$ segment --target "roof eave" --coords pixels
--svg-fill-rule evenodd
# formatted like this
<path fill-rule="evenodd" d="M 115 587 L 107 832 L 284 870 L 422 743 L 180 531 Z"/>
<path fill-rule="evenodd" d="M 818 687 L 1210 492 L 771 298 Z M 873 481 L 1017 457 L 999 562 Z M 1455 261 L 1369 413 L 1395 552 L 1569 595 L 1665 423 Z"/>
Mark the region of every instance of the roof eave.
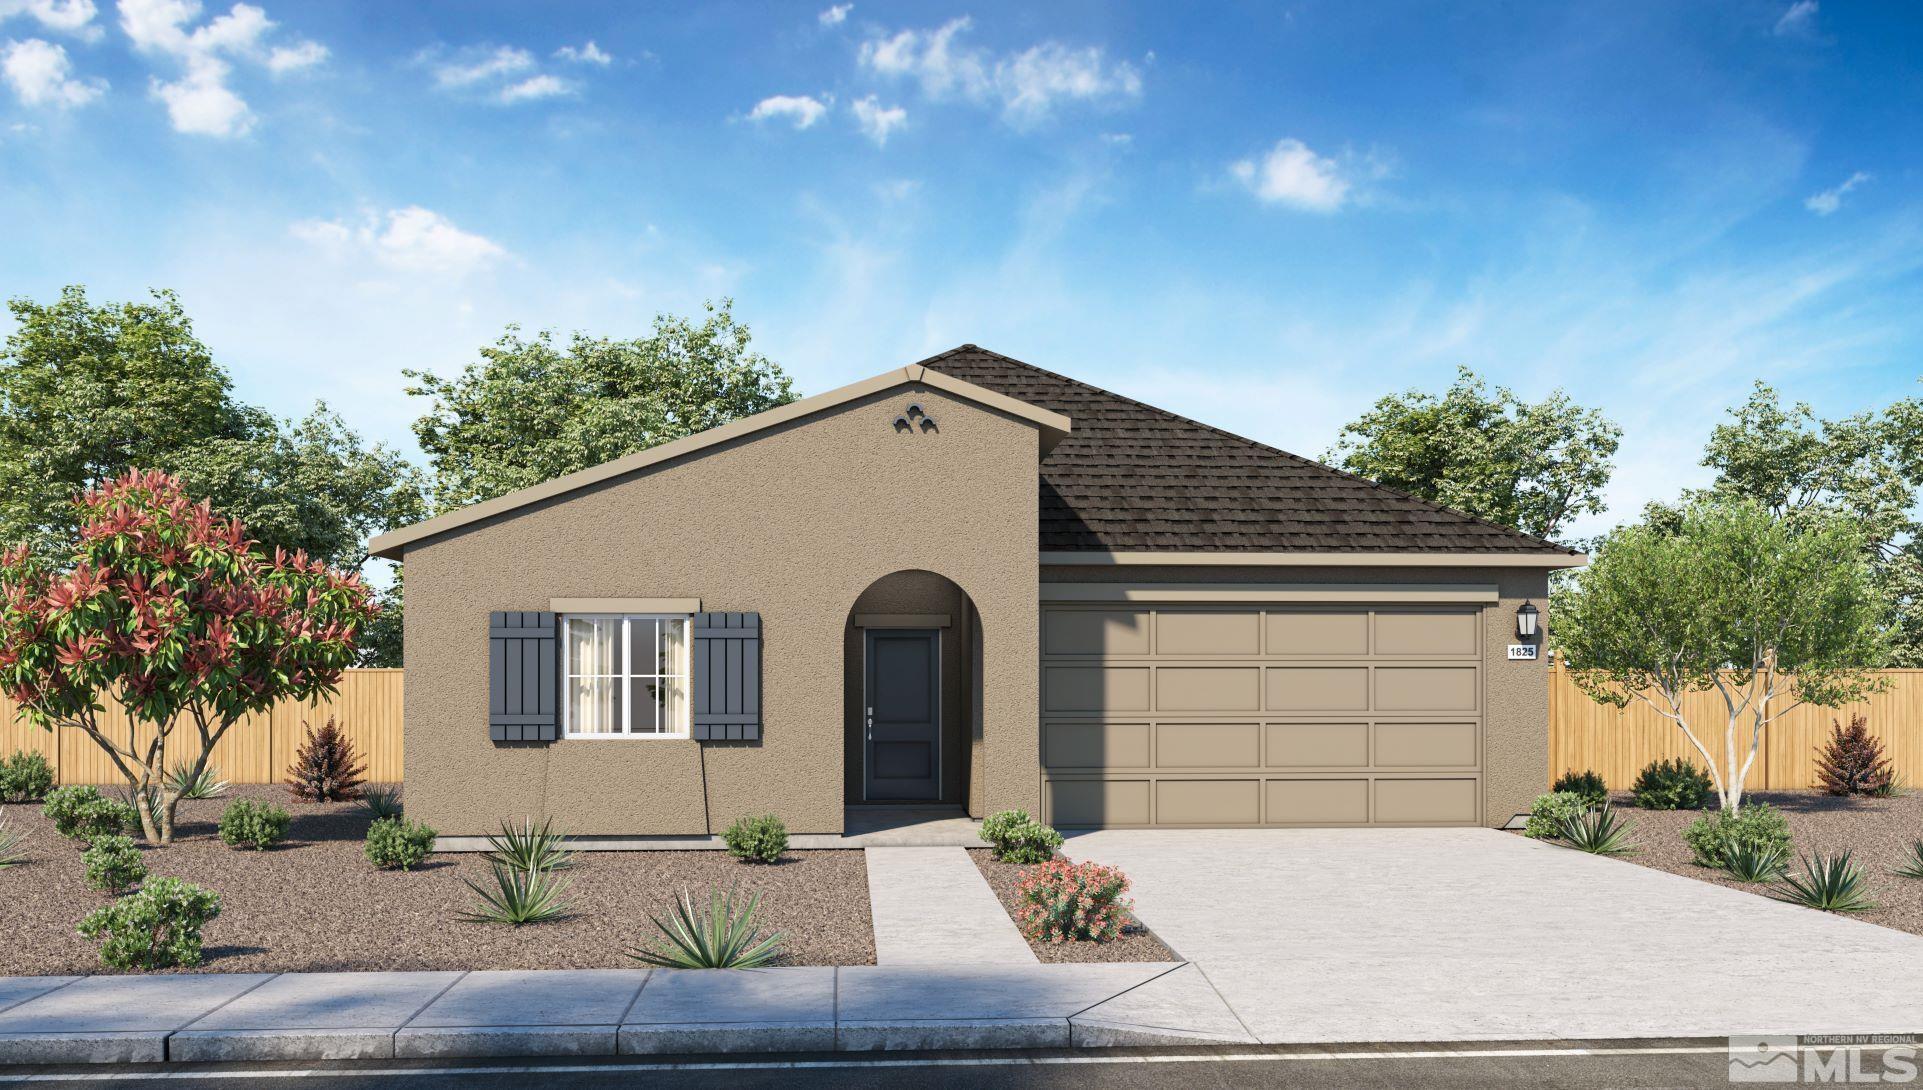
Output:
<path fill-rule="evenodd" d="M 1563 569 L 1587 565 L 1587 554 L 1556 552 L 1496 552 L 1492 553 L 1425 551 L 1338 552 L 1228 550 L 1180 551 L 1045 550 L 1040 553 L 1040 563 L 1049 566 L 1110 566 L 1135 565 L 1202 566 L 1437 567 Z"/>

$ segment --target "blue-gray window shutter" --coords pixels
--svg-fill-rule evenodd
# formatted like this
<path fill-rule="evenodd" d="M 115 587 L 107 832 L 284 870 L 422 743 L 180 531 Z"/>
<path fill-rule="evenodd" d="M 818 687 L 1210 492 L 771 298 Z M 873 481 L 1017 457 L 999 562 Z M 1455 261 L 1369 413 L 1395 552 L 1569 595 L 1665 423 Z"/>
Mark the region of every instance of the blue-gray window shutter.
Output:
<path fill-rule="evenodd" d="M 495 611 L 489 617 L 489 738 L 494 741 L 554 741 L 560 733 L 557 620 L 553 612 Z"/>
<path fill-rule="evenodd" d="M 761 621 L 758 612 L 708 612 L 693 615 L 693 688 L 692 737 L 704 741 L 761 739 Z"/>

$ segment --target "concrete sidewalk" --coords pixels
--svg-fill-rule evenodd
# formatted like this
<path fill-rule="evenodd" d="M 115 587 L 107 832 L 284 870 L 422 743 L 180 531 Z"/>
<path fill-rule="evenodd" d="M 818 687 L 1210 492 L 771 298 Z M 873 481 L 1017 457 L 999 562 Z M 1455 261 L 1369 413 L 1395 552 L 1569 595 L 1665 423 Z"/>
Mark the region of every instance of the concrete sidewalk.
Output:
<path fill-rule="evenodd" d="M 997 1048 L 1043 1048 L 1248 1043 L 1254 1040 L 1202 976 L 1184 962 L 1061 965 L 800 967 L 757 970 L 593 970 L 120 976 L 0 978 L 0 1064 L 313 1060 Z"/>
<path fill-rule="evenodd" d="M 990 885 L 962 847 L 871 847 L 864 849 L 877 962 L 883 965 L 1034 964 L 1039 963 Z"/>

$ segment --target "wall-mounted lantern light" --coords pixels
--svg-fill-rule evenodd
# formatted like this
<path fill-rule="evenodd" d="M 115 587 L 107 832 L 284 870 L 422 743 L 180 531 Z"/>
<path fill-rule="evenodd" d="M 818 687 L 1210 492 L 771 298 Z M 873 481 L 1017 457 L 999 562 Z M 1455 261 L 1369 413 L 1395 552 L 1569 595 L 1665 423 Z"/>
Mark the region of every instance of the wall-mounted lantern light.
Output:
<path fill-rule="evenodd" d="M 1517 610 L 1517 632 L 1520 637 L 1526 639 L 1534 637 L 1537 631 L 1539 611 L 1531 602 L 1525 601 Z"/>

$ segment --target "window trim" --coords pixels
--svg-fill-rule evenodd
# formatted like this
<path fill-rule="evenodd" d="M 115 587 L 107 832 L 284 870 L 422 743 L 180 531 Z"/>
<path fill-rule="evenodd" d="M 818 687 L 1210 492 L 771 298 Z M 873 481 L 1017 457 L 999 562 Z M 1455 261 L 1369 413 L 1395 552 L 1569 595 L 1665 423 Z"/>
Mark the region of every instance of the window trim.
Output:
<path fill-rule="evenodd" d="M 692 655 L 694 619 L 692 614 L 675 612 L 578 612 L 558 614 L 557 633 L 561 646 L 560 696 L 563 739 L 588 741 L 669 740 L 687 740 L 691 738 L 693 696 Z M 624 671 L 618 675 L 582 675 L 599 678 L 607 677 L 629 686 L 636 677 L 681 677 L 685 685 L 682 720 L 675 732 L 635 732 L 627 730 L 611 733 L 575 732 L 572 722 L 572 699 L 571 642 L 568 637 L 567 622 L 576 619 L 617 619 L 622 621 L 620 659 Z M 678 673 L 669 675 L 637 675 L 631 672 L 632 662 L 629 643 L 633 620 L 679 620 L 685 625 Z M 632 699 L 623 699 L 624 728 L 632 723 Z"/>

